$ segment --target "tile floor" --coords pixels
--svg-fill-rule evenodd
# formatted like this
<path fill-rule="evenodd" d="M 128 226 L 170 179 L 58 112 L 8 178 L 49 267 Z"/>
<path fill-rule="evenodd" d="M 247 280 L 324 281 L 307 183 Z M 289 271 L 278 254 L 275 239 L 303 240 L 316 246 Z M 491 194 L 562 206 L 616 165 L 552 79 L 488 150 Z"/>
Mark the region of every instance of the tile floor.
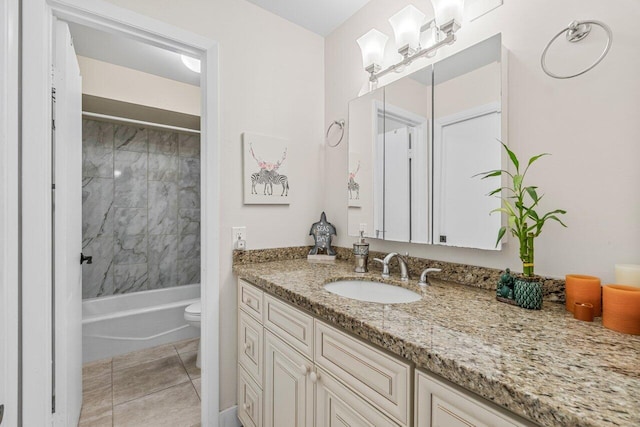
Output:
<path fill-rule="evenodd" d="M 83 366 L 83 403 L 79 427 L 128 427 L 162 426 L 181 427 L 200 426 L 200 370 L 195 365 L 199 339 L 192 339 L 139 351 L 112 358 L 89 363 Z"/>

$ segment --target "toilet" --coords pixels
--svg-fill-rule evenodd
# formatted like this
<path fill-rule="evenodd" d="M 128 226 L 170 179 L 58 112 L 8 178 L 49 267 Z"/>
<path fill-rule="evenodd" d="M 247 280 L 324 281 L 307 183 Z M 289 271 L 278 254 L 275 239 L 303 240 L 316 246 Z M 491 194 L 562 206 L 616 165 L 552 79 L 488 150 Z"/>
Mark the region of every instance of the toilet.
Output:
<path fill-rule="evenodd" d="M 200 331 L 201 323 L 201 302 L 199 301 L 186 307 L 184 313 L 184 318 L 191 326 L 195 327 Z M 198 346 L 196 365 L 199 368 L 201 368 L 201 341 L 200 339 Z"/>

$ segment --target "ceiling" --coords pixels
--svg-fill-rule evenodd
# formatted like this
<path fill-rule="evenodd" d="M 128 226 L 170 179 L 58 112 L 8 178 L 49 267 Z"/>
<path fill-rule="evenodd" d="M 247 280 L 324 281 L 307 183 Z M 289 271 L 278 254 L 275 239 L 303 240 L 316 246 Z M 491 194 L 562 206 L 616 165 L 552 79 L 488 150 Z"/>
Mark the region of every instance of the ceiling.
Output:
<path fill-rule="evenodd" d="M 68 23 L 73 40 L 75 50 L 77 55 L 83 56 L 147 73 L 193 85 L 199 86 L 200 75 L 188 69 L 182 62 L 179 54 L 121 36 L 108 33 L 74 23 Z"/>
<path fill-rule="evenodd" d="M 248 0 L 262 8 L 286 19 L 324 37 L 329 34 L 338 27 L 362 7 L 370 1 L 368 0 Z"/>

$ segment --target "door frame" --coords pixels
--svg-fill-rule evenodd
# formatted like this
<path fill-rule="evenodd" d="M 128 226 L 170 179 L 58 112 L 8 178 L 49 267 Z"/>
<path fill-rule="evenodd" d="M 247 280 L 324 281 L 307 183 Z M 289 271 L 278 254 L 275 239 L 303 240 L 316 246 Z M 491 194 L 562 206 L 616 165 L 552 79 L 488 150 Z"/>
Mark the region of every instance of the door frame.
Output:
<path fill-rule="evenodd" d="M 18 110 L 20 105 L 19 88 L 19 31 L 20 13 L 18 0 L 3 0 L 0 4 L 0 78 L 0 154 L 0 337 L 0 398 L 0 404 L 4 404 L 4 416 L 3 425 L 12 426 L 19 424 L 20 392 L 19 394 L 20 350 L 19 332 L 20 324 L 20 291 L 19 250 L 20 246 L 19 175 L 20 131 Z"/>
<path fill-rule="evenodd" d="M 214 41 L 151 18 L 99 0 L 22 0 L 22 189 L 22 217 L 22 258 L 30 261 L 22 266 L 22 298 L 29 303 L 22 306 L 22 421 L 24 425 L 52 425 L 51 404 L 52 305 L 51 280 L 52 231 L 51 220 L 51 64 L 52 18 L 83 24 L 99 30 L 122 35 L 151 45 L 201 58 L 202 63 L 201 84 L 202 102 L 201 119 L 202 139 L 201 156 L 201 297 L 205 309 L 202 314 L 202 425 L 217 427 L 219 422 L 219 260 L 220 249 L 219 228 L 219 91 L 218 44 Z"/>

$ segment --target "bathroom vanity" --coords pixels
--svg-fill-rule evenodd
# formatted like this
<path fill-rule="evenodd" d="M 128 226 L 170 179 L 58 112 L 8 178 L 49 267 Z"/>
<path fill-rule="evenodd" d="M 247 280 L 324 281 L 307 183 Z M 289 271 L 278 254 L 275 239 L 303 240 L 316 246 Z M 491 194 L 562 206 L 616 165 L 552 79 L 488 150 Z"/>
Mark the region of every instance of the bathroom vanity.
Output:
<path fill-rule="evenodd" d="M 302 258 L 284 261 L 239 265 L 234 266 L 238 278 L 238 405 L 240 418 L 244 426 L 426 426 L 484 425 L 489 426 L 591 426 L 640 425 L 640 411 L 635 400 L 640 393 L 640 370 L 635 362 L 640 348 L 640 338 L 620 335 L 604 329 L 597 323 L 578 322 L 565 312 L 562 304 L 546 303 L 542 311 L 529 311 L 495 302 L 494 292 L 438 281 L 424 291 L 419 302 L 388 305 L 364 302 L 335 295 L 324 289 L 325 283 L 355 277 L 350 263 L 339 261 L 329 264 L 310 263 Z M 371 280 L 380 280 L 377 272 L 357 276 Z M 403 285 L 418 291 L 415 280 Z"/>

